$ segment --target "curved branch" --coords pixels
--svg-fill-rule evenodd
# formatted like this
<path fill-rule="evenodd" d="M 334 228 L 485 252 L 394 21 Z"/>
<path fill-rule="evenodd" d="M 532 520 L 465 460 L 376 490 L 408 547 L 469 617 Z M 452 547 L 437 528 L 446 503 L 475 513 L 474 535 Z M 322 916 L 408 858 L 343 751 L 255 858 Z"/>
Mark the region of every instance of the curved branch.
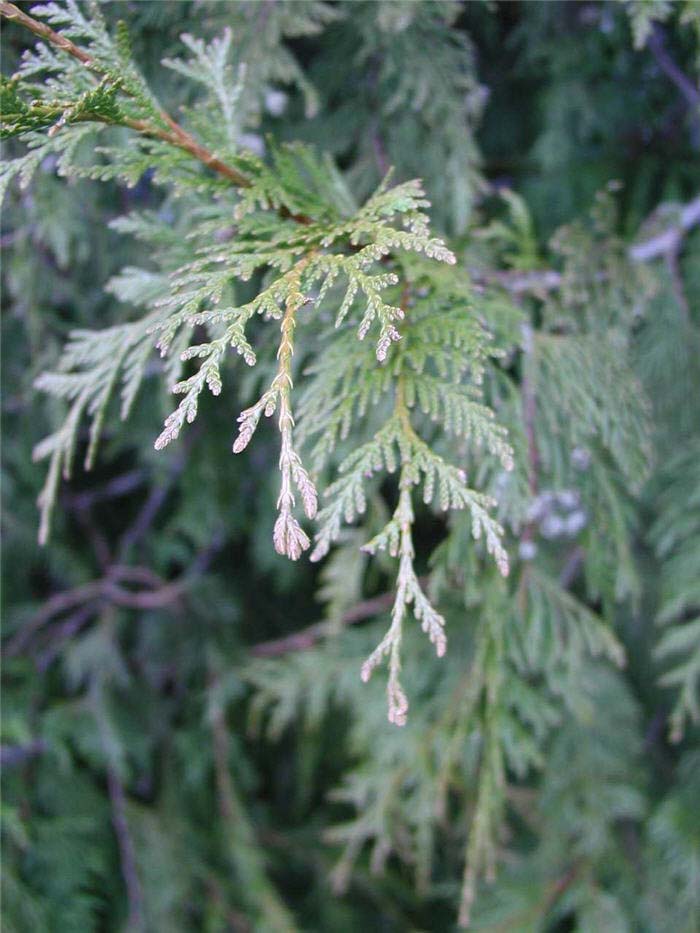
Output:
<path fill-rule="evenodd" d="M 628 258 L 634 263 L 645 263 L 677 252 L 684 236 L 695 226 L 700 224 L 700 194 L 681 208 L 678 222 L 650 239 L 631 245 L 627 252 Z M 561 286 L 562 276 L 558 271 L 544 269 L 528 271 L 491 271 L 477 270 L 472 273 L 472 278 L 475 283 L 481 285 L 499 285 L 514 295 L 529 293 L 543 293 L 556 290 Z"/>
<path fill-rule="evenodd" d="M 655 24 L 648 42 L 648 46 L 660 68 L 678 89 L 690 109 L 697 112 L 700 107 L 700 91 L 681 69 L 666 48 L 664 31 L 659 23 Z"/>
<path fill-rule="evenodd" d="M 31 17 L 18 8 L 15 4 L 1 0 L 0 5 L 0 14 L 10 21 L 14 21 L 28 29 L 41 38 L 46 40 L 57 47 L 71 55 L 86 66 L 94 70 L 99 70 L 89 54 L 77 46 L 71 41 L 45 24 Z"/>
<path fill-rule="evenodd" d="M 633 262 L 645 262 L 666 255 L 677 248 L 684 234 L 700 222 L 700 194 L 682 208 L 678 224 L 670 227 L 658 235 L 646 241 L 631 246 L 628 253 L 630 258 Z"/>
<path fill-rule="evenodd" d="M 164 129 L 147 121 L 126 118 L 123 125 L 152 138 L 157 138 L 187 152 L 212 170 L 225 177 L 237 187 L 246 188 L 251 187 L 252 183 L 248 178 L 236 169 L 228 165 L 202 145 L 162 109 L 159 116 L 170 129 Z M 104 70 L 93 59 L 90 54 L 47 25 L 26 14 L 12 3 L 0 0 L 0 16 L 15 22 L 75 58 L 92 71 L 102 75 Z"/>

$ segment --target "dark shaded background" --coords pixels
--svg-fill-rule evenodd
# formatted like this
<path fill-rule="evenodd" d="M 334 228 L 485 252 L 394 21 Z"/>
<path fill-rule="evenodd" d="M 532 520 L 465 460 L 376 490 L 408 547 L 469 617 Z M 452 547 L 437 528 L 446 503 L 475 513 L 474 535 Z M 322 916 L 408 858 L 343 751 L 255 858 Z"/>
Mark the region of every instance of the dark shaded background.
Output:
<path fill-rule="evenodd" d="M 123 267 L 145 261 L 138 244 L 108 227 L 108 221 L 134 207 L 169 208 L 146 174 L 135 188 L 57 179 L 48 161 L 25 192 L 14 184 L 3 211 L 3 615 L 5 638 L 3 725 L 4 922 L 8 931 L 76 931 L 142 928 L 160 931 L 278 929 L 265 905 L 276 890 L 305 930 L 452 930 L 463 848 L 464 827 L 445 826 L 437 842 L 433 885 L 419 891 L 407 866 L 392 858 L 383 874 L 373 874 L 364 849 L 347 894 L 336 898 L 328 878 L 340 850 L 324 838 L 328 827 L 351 816 L 352 808 L 328 795 L 372 748 L 353 745 L 350 718 L 339 698 L 324 701 L 315 716 L 303 716 L 291 702 L 287 723 L 272 739 L 254 728 L 256 689 L 243 672 L 253 657 L 283 650 L 265 644 L 323 619 L 318 568 L 285 562 L 268 547 L 274 514 L 276 441 L 269 431 L 244 459 L 229 456 L 232 408 L 206 399 L 195 427 L 165 454 L 151 448 L 168 401 L 146 390 L 126 427 L 110 420 L 96 468 L 63 485 L 52 540 L 43 551 L 36 546 L 36 499 L 44 474 L 30 454 L 57 414 L 31 387 L 35 375 L 54 364 L 71 328 L 107 325 L 124 313 L 102 286 Z M 507 186 L 523 195 L 544 257 L 553 230 L 583 214 L 610 179 L 621 179 L 619 234 L 631 238 L 660 203 L 687 201 L 698 194 L 700 126 L 696 36 L 677 11 L 635 50 L 627 8 L 617 3 L 474 3 L 464 5 L 451 28 L 473 41 L 476 73 L 487 94 L 476 138 L 486 185 L 478 198 L 477 225 L 503 215 L 496 191 Z M 346 4 L 347 17 L 316 36 L 285 40 L 321 96 L 318 116 L 306 118 L 299 92 L 292 88 L 282 116 L 263 113 L 259 133 L 309 140 L 332 152 L 361 197 L 377 184 L 386 164 L 396 164 L 398 179 L 422 176 L 433 199 L 435 224 L 461 243 L 469 238 L 445 185 L 439 147 L 415 146 L 421 114 L 405 106 L 384 127 L 376 101 L 388 92 L 373 79 L 372 63 L 354 63 L 366 4 Z M 668 743 L 666 719 L 674 698 L 657 684 L 655 609 L 659 601 L 660 562 L 646 534 L 660 513 L 661 472 L 638 502 L 633 554 L 643 584 L 638 604 L 617 617 L 630 659 L 625 675 L 644 745 L 638 781 L 649 818 L 668 799 L 677 808 L 678 859 L 700 852 L 700 827 L 687 820 L 678 801 L 692 801 L 697 725 L 678 746 Z M 107 16 L 128 19 L 136 59 L 168 108 L 175 112 L 189 91 L 182 80 L 158 66 L 162 57 L 176 53 L 181 31 L 212 36 L 228 22 L 251 24 L 265 4 L 178 2 L 108 3 Z M 625 839 L 625 858 L 592 863 L 597 883 L 629 905 L 628 926 L 585 926 L 580 909 L 566 903 L 567 878 L 542 887 L 541 920 L 475 920 L 478 930 L 664 930 L 664 917 L 634 915 L 647 831 L 643 820 L 615 826 Z M 698 400 L 655 401 L 663 440 L 659 470 L 671 453 L 697 444 Z M 686 312 L 697 329 L 700 276 L 697 230 L 677 259 Z M 15 26 L 3 26 L 3 71 L 10 74 L 30 37 Z M 537 847 L 534 830 L 515 815 L 508 842 L 523 855 Z M 369 578 L 360 616 L 370 615 L 388 586 L 378 574 Z M 420 554 L 428 553 L 443 531 L 428 514 L 421 521 Z M 493 890 L 496 903 L 508 902 L 507 872 Z M 536 775 L 519 784 L 525 796 L 539 785 Z M 109 679 L 110 690 L 96 688 L 95 669 Z M 384 702 L 376 690 L 366 702 Z"/>

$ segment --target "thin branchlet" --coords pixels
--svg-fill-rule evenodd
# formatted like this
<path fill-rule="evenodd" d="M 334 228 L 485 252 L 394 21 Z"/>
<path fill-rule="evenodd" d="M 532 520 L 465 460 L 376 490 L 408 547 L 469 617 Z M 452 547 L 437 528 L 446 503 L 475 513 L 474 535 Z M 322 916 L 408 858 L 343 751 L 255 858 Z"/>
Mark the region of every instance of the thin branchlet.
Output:
<path fill-rule="evenodd" d="M 223 176 L 236 187 L 247 188 L 251 186 L 251 181 L 241 172 L 227 164 L 201 144 L 169 115 L 162 108 L 158 115 L 164 126 L 160 126 L 150 121 L 124 116 L 121 120 L 122 124 L 148 137 L 159 139 L 185 151 L 212 170 Z M 25 27 L 35 34 L 81 62 L 87 68 L 97 74 L 104 74 L 104 70 L 93 56 L 64 36 L 47 25 L 26 14 L 12 3 L 0 0 L 0 15 Z M 128 89 L 120 87 L 121 91 L 128 94 Z"/>
<path fill-rule="evenodd" d="M 255 315 L 281 322 L 275 377 L 257 402 L 239 415 L 234 454 L 248 446 L 262 416 L 278 418 L 280 486 L 273 540 L 275 551 L 297 561 L 311 543 L 294 512 L 298 493 L 307 520 L 317 518 L 318 490 L 295 447 L 292 370 L 298 312 L 313 297 L 316 312 L 336 280 L 346 283 L 344 298 L 336 294 L 338 342 L 347 319 L 359 315 L 354 330 L 361 342 L 372 330 L 379 330 L 367 376 L 395 393 L 394 413 L 368 444 L 351 454 L 351 465 L 329 489 L 330 505 L 322 512 L 313 559 L 323 556 L 338 537 L 342 521 L 350 522 L 365 509 L 364 481 L 385 467 L 390 474 L 400 464 L 399 503 L 390 522 L 365 548 L 370 554 L 382 548 L 399 560 L 390 630 L 362 668 L 364 681 L 386 656 L 389 664 L 389 720 L 403 726 L 409 705 L 400 681 L 402 628 L 408 606 L 442 657 L 446 647 L 444 621 L 423 592 L 414 568 L 412 488 L 422 483 L 425 503 L 437 496 L 441 509 L 469 509 L 475 538 L 482 534 L 503 573 L 508 568 L 500 526 L 489 515 L 492 499 L 468 488 L 464 472 L 446 461 L 412 426 L 410 411 L 417 405 L 451 432 L 482 441 L 507 469 L 513 463 L 510 449 L 489 407 L 475 404 L 462 385 L 465 350 L 474 384 L 481 380 L 484 336 L 463 318 L 440 325 L 441 312 L 431 306 L 408 342 L 403 340 L 403 323 L 411 296 L 407 283 L 401 286 L 402 253 L 419 257 L 419 263 L 456 265 L 456 258 L 441 239 L 431 235 L 424 189 L 418 179 L 389 187 L 388 176 L 362 206 L 348 210 L 317 194 L 340 183 L 337 174 L 303 147 L 272 148 L 270 163 L 236 151 L 234 100 L 224 109 L 229 133 L 228 164 L 164 112 L 126 56 L 124 79 L 110 65 L 111 49 L 123 57 L 101 20 L 85 25 L 89 51 L 2 0 L 0 11 L 84 66 L 97 85 L 70 61 L 64 74 L 76 97 L 66 109 L 51 99 L 37 101 L 36 118 L 55 146 L 79 129 L 71 124 L 91 121 L 123 126 L 185 152 L 240 189 L 233 211 L 236 239 L 220 241 L 218 223 L 207 221 L 189 233 L 199 241 L 196 251 L 168 268 L 164 287 L 148 300 L 149 316 L 137 324 L 112 329 L 108 340 L 100 333 L 77 340 L 60 373 L 45 375 L 42 388 L 74 402 L 66 425 L 36 448 L 38 457 L 51 457 L 48 483 L 42 496 L 44 537 L 61 470 L 68 475 L 81 419 L 92 418 L 90 460 L 93 454 L 112 389 L 121 379 L 130 405 L 143 376 L 153 333 L 163 357 L 182 363 L 198 360 L 196 372 L 182 379 L 181 366 L 173 366 L 173 391 L 183 397 L 154 444 L 158 450 L 170 444 L 196 416 L 205 389 L 218 396 L 223 388 L 222 368 L 232 348 L 251 366 L 257 361 L 245 327 Z M 149 158 L 175 166 L 185 190 L 199 192 L 203 183 L 221 192 L 221 182 L 193 172 L 166 148 L 141 141 L 136 164 L 119 149 L 108 150 L 116 174 L 100 164 L 90 177 L 139 179 Z M 220 307 L 234 282 L 268 274 L 268 284 L 244 305 Z M 333 425 L 324 449 L 331 450 L 348 429 L 335 416 L 335 398 L 318 409 L 321 431 L 330 419 Z M 187 345 L 194 327 L 205 327 L 209 342 Z M 230 46 L 230 34 L 221 44 L 196 49 L 223 53 Z M 52 22 L 65 22 L 59 7 L 44 11 Z M 17 95 L 17 127 L 22 132 L 23 99 Z M 346 380 L 340 392 L 353 396 Z M 367 398 L 355 410 L 364 413 Z M 203 131 L 205 141 L 218 138 Z"/>
<path fill-rule="evenodd" d="M 403 624 L 407 608 L 412 602 L 415 614 L 435 646 L 437 657 L 444 656 L 447 645 L 443 617 L 434 610 L 423 593 L 414 568 L 414 550 L 412 532 L 414 517 L 410 492 L 411 480 L 405 470 L 402 475 L 399 502 L 394 517 L 398 524 L 400 537 L 398 550 L 399 564 L 396 586 L 396 593 L 392 609 L 390 626 L 381 642 L 363 664 L 361 670 L 361 677 L 364 682 L 368 681 L 372 673 L 381 663 L 384 657 L 389 656 L 389 674 L 387 688 L 389 722 L 399 726 L 407 724 L 408 700 L 400 682 L 401 660 L 400 651 L 403 632 Z"/>
<path fill-rule="evenodd" d="M 296 561 L 311 544 L 308 537 L 293 514 L 295 502 L 293 486 L 298 490 L 306 516 L 311 520 L 316 517 L 318 496 L 315 486 L 294 447 L 293 438 L 294 421 L 291 404 L 292 376 L 292 363 L 297 310 L 307 302 L 301 290 L 301 275 L 312 256 L 308 256 L 299 262 L 289 276 L 289 285 L 281 327 L 281 339 L 277 354 L 278 370 L 269 388 L 255 405 L 241 413 L 239 417 L 239 434 L 233 446 L 234 453 L 239 453 L 248 445 L 262 414 L 270 418 L 278 410 L 278 425 L 281 441 L 279 464 L 281 483 L 277 504 L 278 516 L 274 527 L 273 540 L 275 551 Z"/>
<path fill-rule="evenodd" d="M 217 73 L 192 115 L 197 138 L 162 111 L 125 53 L 112 67 L 113 42 L 94 4 L 89 24 L 75 2 L 38 8 L 65 36 L 0 0 L 0 13 L 48 41 L 3 88 L 16 109 L 6 108 L 3 131 L 28 143 L 29 168 L 3 174 L 25 183 L 48 154 L 58 156 L 57 171 L 137 184 L 145 173 L 195 206 L 184 237 L 162 224 L 150 241 L 164 258 L 157 274 L 125 269 L 123 300 L 149 309 L 141 321 L 71 335 L 57 372 L 42 374 L 36 386 L 68 404 L 63 426 L 37 446 L 36 457 L 51 461 L 40 501 L 44 542 L 61 475 L 68 479 L 86 420 L 90 424 L 86 469 L 90 466 L 110 398 L 121 391 L 124 418 L 141 383 L 156 332 L 169 383 L 183 397 L 155 444 L 164 448 L 194 417 L 203 391 L 219 395 L 231 349 L 252 367 L 260 349 L 246 327 L 255 315 L 279 328 L 275 374 L 259 400 L 240 414 L 234 453 L 245 450 L 263 416 L 275 420 L 280 438 L 275 550 L 296 561 L 310 545 L 295 498 L 310 521 L 317 515 L 316 479 L 339 469 L 319 517 L 313 561 L 338 545 L 328 565 L 342 584 L 332 602 L 346 622 L 390 612 L 388 629 L 360 669 L 363 682 L 387 662 L 388 721 L 400 727 L 407 722 L 409 700 L 400 679 L 408 615 L 415 617 L 441 657 L 446 651 L 445 620 L 431 603 L 444 587 L 466 586 L 473 658 L 451 691 L 460 656 L 442 664 L 434 695 L 444 698 L 444 717 L 419 703 L 410 715 L 427 725 L 404 736 L 381 761 L 374 784 L 362 760 L 357 824 L 344 829 L 348 843 L 340 874 L 348 881 L 353 860 L 373 834 L 372 870 L 380 870 L 391 852 L 410 851 L 419 884 L 430 884 L 434 813 L 446 814 L 448 791 L 460 766 L 474 782 L 459 921 L 467 926 L 480 882 L 494 878 L 506 793 L 506 776 L 537 765 L 538 747 L 553 721 L 552 711 L 531 702 L 530 682 L 538 678 L 555 694 L 571 689 L 590 653 L 621 664 L 623 650 L 603 621 L 568 593 L 567 568 L 556 582 L 533 565 L 516 567 L 515 587 L 486 572 L 466 578 L 481 557 L 469 538 L 481 538 L 503 578 L 510 570 L 494 498 L 468 485 L 494 491 L 501 520 L 521 535 L 521 558 L 532 561 L 540 521 L 524 499 L 546 500 L 539 481 L 549 472 L 565 472 L 574 439 L 602 488 L 610 472 L 593 445 L 614 461 L 627 482 L 646 477 L 645 419 L 640 415 L 641 386 L 629 374 L 623 330 L 588 328 L 597 305 L 625 308 L 640 291 L 636 284 L 613 301 L 600 301 L 600 290 L 621 287 L 629 272 L 679 246 L 682 235 L 700 221 L 698 198 L 675 213 L 674 227 L 626 251 L 606 248 L 606 262 L 582 251 L 579 237 L 566 249 L 563 271 L 530 270 L 535 251 L 511 272 L 477 271 L 470 278 L 444 243 L 431 235 L 420 181 L 380 187 L 362 206 L 328 193 L 344 188 L 342 176 L 303 147 L 269 145 L 265 160 L 240 147 L 247 112 L 237 101 L 244 84 L 226 80 L 231 32 L 209 45 L 184 38 L 206 73 L 209 54 L 220 53 Z M 659 619 L 671 627 L 656 649 L 671 666 L 662 684 L 680 687 L 672 734 L 698 719 L 698 628 L 686 618 L 684 593 L 673 592 Z M 393 592 L 359 604 L 367 562 L 358 545 L 383 508 L 381 483 L 387 476 L 399 495 L 395 511 L 363 551 L 396 559 Z M 612 604 L 611 584 L 597 582 L 593 552 L 616 553 L 593 535 L 611 525 L 623 564 L 627 520 L 613 488 L 588 522 L 592 542 L 571 552 Z M 414 528 L 418 489 L 424 504 L 449 517 L 445 541 L 431 556 L 430 587 L 416 575 Z M 295 338 L 302 308 L 312 298 L 315 352 L 302 400 L 293 395 Z M 89 168 L 65 154 L 106 125 L 134 129 L 127 147 L 120 138 Z M 538 298 L 537 320 L 516 340 L 523 309 L 489 304 L 494 286 L 516 295 L 530 291 Z M 335 620 L 266 646 L 261 654 L 309 648 L 311 641 L 337 629 Z M 488 348 L 491 340 L 538 365 L 492 367 L 502 349 Z M 536 474 L 521 493 L 507 473 L 528 458 Z M 372 703 L 359 691 L 343 693 L 360 723 Z M 133 213 L 121 228 L 141 236 L 155 221 Z M 418 793 L 432 793 L 437 760 L 439 805 L 415 805 Z M 241 307 L 237 282 L 265 284 Z M 306 656 L 315 687 L 330 662 Z M 670 532 L 662 527 L 655 536 L 660 560 L 666 560 Z M 280 690 L 280 707 L 304 686 L 298 666 L 293 690 Z M 516 457 L 507 439 L 506 420 L 511 421 L 522 448 Z M 51 78 L 42 87 L 30 80 L 48 61 Z M 196 372 L 184 379 L 179 364 L 197 360 Z M 687 523 L 673 550 L 687 549 Z M 19 93 L 25 77 L 37 99 Z M 68 38 L 81 35 L 88 44 L 83 50 Z M 207 115 L 220 112 L 221 127 Z M 280 682 L 280 664 L 269 679 Z"/>
<path fill-rule="evenodd" d="M 444 628 L 444 618 L 432 607 L 422 590 L 414 566 L 415 552 L 413 542 L 412 529 L 415 518 L 411 498 L 411 489 L 414 484 L 409 446 L 403 444 L 402 455 L 403 463 L 399 483 L 399 502 L 390 523 L 398 530 L 398 544 L 390 531 L 388 548 L 391 554 L 400 558 L 396 586 L 396 594 L 392 610 L 390 626 L 383 639 L 364 663 L 361 669 L 361 678 L 366 683 L 385 657 L 389 656 L 389 674 L 387 686 L 388 710 L 388 720 L 399 727 L 405 725 L 407 720 L 408 700 L 400 682 L 401 659 L 400 652 L 406 609 L 411 603 L 416 617 L 434 645 L 438 657 L 444 656 L 447 644 Z M 413 433 L 408 409 L 406 405 L 403 379 L 399 377 L 396 391 L 395 412 L 408 438 Z M 372 543 L 364 548 L 373 553 Z"/>

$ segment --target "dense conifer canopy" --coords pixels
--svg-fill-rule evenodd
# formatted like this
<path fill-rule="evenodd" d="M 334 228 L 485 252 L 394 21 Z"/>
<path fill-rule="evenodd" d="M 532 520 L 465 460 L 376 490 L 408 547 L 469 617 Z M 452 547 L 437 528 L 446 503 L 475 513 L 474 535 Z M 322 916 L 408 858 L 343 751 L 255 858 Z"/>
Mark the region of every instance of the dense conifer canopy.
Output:
<path fill-rule="evenodd" d="M 20 932 L 293 930 L 697 931 L 700 902 L 700 4 L 695 1 L 482 3 L 447 0 L 127 0 L 14 4 L 0 0 L 3 28 L 2 139 L 4 523 L 3 914 L 8 930 Z"/>

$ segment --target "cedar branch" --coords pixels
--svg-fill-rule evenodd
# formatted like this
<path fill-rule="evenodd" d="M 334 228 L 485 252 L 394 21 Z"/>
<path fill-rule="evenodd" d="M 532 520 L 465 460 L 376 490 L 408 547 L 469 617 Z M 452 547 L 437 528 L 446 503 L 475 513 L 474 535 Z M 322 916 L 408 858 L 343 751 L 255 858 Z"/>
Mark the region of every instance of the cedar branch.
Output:
<path fill-rule="evenodd" d="M 165 129 L 147 121 L 128 118 L 124 119 L 124 125 L 151 138 L 157 138 L 187 152 L 196 159 L 240 188 L 249 188 L 253 184 L 245 175 L 227 164 L 202 145 L 166 112 L 161 110 L 160 117 L 169 129 Z M 26 14 L 12 3 L 0 0 L 0 15 L 25 27 L 40 38 L 45 40 L 75 58 L 92 71 L 102 75 L 103 70 L 86 51 L 47 25 Z"/>

